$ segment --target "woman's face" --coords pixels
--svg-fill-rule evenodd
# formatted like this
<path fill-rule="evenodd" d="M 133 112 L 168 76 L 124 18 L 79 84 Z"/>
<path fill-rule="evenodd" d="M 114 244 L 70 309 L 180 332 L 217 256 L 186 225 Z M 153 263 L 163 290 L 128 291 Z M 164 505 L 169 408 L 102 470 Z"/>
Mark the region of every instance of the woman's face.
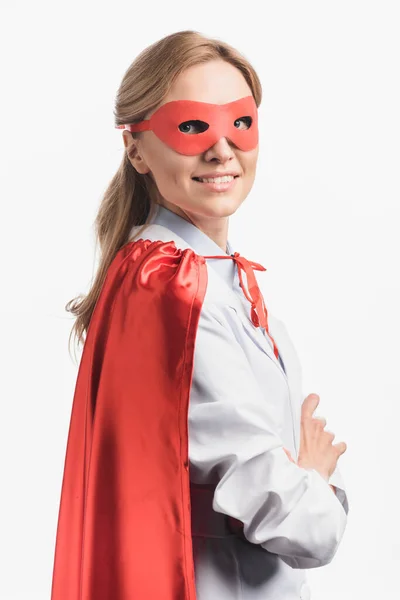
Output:
<path fill-rule="evenodd" d="M 258 145 L 252 150 L 242 151 L 227 138 L 221 138 L 204 152 L 191 156 L 178 153 L 163 142 L 151 131 L 143 131 L 137 139 L 133 139 L 131 133 L 124 129 L 123 135 L 130 159 L 135 169 L 140 173 L 150 173 L 156 184 L 159 196 L 158 202 L 180 214 L 193 215 L 194 219 L 227 218 L 236 211 L 251 190 L 255 177 L 258 154 Z M 252 94 L 251 90 L 240 71 L 232 65 L 222 60 L 215 60 L 191 67 L 181 73 L 175 81 L 163 104 L 175 100 L 191 100 L 216 104 L 225 104 Z M 237 175 L 232 185 L 225 191 L 217 190 L 206 184 L 195 180 L 194 177 L 203 177 L 212 172 L 233 173 Z M 239 126 L 245 128 L 249 125 L 242 121 Z M 146 118 L 150 117 L 152 113 L 147 113 Z"/>

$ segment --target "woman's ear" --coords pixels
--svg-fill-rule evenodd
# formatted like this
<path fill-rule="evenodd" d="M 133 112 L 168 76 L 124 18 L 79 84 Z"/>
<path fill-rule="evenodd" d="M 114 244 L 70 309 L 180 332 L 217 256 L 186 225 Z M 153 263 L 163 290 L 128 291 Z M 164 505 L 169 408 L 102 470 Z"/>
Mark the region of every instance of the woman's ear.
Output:
<path fill-rule="evenodd" d="M 141 155 L 139 148 L 140 142 L 139 138 L 134 138 L 129 130 L 124 130 L 122 134 L 124 143 L 127 153 L 129 159 L 132 165 L 138 173 L 143 174 L 149 173 L 150 169 L 144 159 Z"/>

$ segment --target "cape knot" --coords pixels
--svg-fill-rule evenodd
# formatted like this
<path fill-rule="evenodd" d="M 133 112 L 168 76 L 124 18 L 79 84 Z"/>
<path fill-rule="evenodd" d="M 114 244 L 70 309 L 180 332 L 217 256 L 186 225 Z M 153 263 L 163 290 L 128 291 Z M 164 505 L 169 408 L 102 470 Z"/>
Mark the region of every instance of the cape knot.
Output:
<path fill-rule="evenodd" d="M 266 271 L 267 269 L 257 262 L 251 261 L 240 255 L 239 251 L 229 255 L 203 256 L 207 258 L 232 259 L 237 265 L 240 283 L 240 286 L 245 296 L 251 305 L 251 319 L 255 327 L 264 327 L 273 344 L 274 354 L 278 358 L 279 353 L 273 337 L 270 335 L 268 325 L 268 312 L 261 292 L 256 279 L 254 271 Z M 248 291 L 246 289 L 243 279 L 243 271 L 246 275 Z"/>

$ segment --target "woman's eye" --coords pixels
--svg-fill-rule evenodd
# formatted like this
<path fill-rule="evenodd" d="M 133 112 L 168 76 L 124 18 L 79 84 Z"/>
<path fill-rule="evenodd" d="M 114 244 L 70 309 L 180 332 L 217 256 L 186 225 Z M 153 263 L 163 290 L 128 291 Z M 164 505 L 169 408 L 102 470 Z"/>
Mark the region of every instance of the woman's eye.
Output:
<path fill-rule="evenodd" d="M 186 121 L 182 123 L 179 125 L 179 129 L 181 132 L 190 134 L 199 133 L 206 131 L 209 127 L 209 124 L 200 120 L 189 120 L 191 121 Z"/>
<path fill-rule="evenodd" d="M 249 116 L 244 116 L 234 121 L 234 126 L 238 128 L 239 129 L 249 129 L 252 123 L 252 118 Z M 244 125 L 244 127 L 239 126 L 242 122 Z"/>

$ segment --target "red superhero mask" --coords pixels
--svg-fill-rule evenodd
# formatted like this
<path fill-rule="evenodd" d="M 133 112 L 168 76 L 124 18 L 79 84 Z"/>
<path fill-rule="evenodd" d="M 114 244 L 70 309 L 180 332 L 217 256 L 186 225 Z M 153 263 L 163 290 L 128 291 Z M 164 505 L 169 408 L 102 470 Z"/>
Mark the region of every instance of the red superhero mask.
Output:
<path fill-rule="evenodd" d="M 258 119 L 257 106 L 253 96 L 249 95 L 232 102 L 224 104 L 216 104 L 187 100 L 170 101 L 158 108 L 150 118 L 136 123 L 115 126 L 119 129 L 126 129 L 132 132 L 151 130 L 168 146 L 179 153 L 187 155 L 194 155 L 204 152 L 212 146 L 222 137 L 226 137 L 240 149 L 246 151 L 254 149 L 258 143 Z M 234 125 L 238 121 L 243 121 L 244 127 L 240 129 Z M 194 131 L 190 132 L 191 126 L 194 126 Z"/>

